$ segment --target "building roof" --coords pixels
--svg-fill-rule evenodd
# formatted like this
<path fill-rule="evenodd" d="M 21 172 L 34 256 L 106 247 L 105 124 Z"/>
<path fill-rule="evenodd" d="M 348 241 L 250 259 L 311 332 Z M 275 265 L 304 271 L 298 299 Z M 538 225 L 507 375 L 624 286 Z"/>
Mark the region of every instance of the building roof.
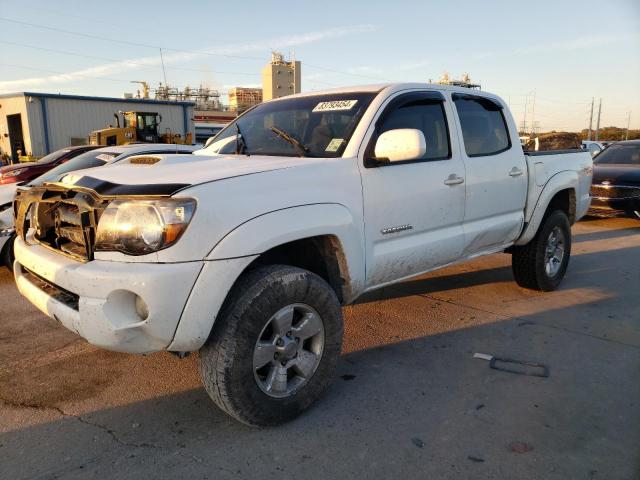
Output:
<path fill-rule="evenodd" d="M 36 92 L 15 92 L 17 93 L 0 94 L 0 98 L 8 98 L 24 96 L 24 97 L 47 98 L 63 99 L 85 101 L 117 102 L 119 103 L 123 102 L 127 103 L 148 104 L 178 105 L 183 106 L 195 106 L 195 102 L 181 101 L 157 100 L 154 99 L 126 98 L 88 96 L 64 94 L 40 93 Z"/>

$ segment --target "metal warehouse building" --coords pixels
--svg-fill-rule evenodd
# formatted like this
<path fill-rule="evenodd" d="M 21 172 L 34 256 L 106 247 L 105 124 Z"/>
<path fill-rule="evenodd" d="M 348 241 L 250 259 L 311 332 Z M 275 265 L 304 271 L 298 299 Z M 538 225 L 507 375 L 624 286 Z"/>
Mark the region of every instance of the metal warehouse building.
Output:
<path fill-rule="evenodd" d="M 0 154 L 5 154 L 17 160 L 19 150 L 25 155 L 41 156 L 69 145 L 80 145 L 88 143 L 88 136 L 91 131 L 115 124 L 114 112 L 123 111 L 157 112 L 162 116 L 159 131 L 166 132 L 168 128 L 172 133 L 179 133 L 184 136 L 188 133 L 194 134 L 194 103 L 190 102 L 131 99 L 23 92 L 19 93 L 0 95 Z"/>

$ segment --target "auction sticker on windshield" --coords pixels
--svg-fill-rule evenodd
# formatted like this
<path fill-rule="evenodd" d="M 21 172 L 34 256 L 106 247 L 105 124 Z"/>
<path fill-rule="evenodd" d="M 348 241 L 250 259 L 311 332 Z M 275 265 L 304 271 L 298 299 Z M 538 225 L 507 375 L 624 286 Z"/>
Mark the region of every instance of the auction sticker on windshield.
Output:
<path fill-rule="evenodd" d="M 337 100 L 335 101 L 328 101 L 319 103 L 313 108 L 312 112 L 336 111 L 349 110 L 355 106 L 358 100 Z"/>
<path fill-rule="evenodd" d="M 334 138 L 330 142 L 325 149 L 325 151 L 330 152 L 334 152 L 338 150 L 342 144 L 344 140 L 341 138 Z"/>

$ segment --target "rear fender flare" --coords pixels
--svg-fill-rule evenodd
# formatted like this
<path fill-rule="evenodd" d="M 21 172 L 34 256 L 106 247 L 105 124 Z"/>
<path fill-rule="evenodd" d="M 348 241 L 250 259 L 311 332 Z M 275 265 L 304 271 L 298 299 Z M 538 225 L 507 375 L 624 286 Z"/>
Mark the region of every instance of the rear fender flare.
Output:
<path fill-rule="evenodd" d="M 576 192 L 578 185 L 578 173 L 571 170 L 566 170 L 558 173 L 551 177 L 544 186 L 539 196 L 530 218 L 528 219 L 526 227 L 522 234 L 515 243 L 515 245 L 525 245 L 531 241 L 536 234 L 541 224 L 545 214 L 554 196 L 559 192 L 563 190 L 572 189 Z"/>

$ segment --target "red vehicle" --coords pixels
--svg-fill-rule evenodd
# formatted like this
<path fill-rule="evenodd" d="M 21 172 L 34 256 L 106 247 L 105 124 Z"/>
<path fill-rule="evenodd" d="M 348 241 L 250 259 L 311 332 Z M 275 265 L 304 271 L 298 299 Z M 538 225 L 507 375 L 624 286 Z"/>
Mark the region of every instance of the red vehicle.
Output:
<path fill-rule="evenodd" d="M 10 165 L 0 168 L 0 185 L 28 182 L 37 177 L 47 172 L 57 166 L 85 152 L 100 147 L 86 145 L 84 146 L 74 146 L 61 149 L 47 155 L 36 162 L 33 162 Z"/>

